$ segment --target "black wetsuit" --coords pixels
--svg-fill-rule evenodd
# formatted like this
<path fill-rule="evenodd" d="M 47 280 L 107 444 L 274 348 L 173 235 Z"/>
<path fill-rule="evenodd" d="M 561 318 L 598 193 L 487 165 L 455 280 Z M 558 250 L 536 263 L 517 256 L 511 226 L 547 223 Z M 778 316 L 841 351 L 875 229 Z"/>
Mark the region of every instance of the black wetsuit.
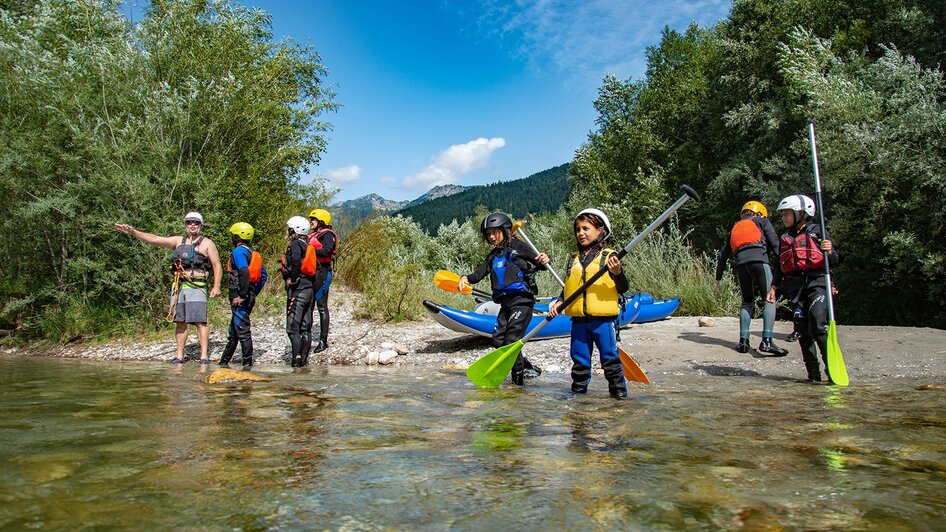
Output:
<path fill-rule="evenodd" d="M 827 364 L 827 336 L 828 330 L 827 307 L 827 286 L 824 268 L 784 274 L 778 267 L 774 273 L 773 286 L 780 286 L 782 295 L 793 304 L 801 308 L 803 313 L 797 326 L 799 341 L 809 380 L 822 381 L 817 350 L 821 351 L 826 374 L 830 380 Z M 794 238 L 803 232 L 812 235 L 819 244 L 823 240 L 830 240 L 828 234 L 816 223 L 808 222 L 800 232 L 793 227 L 784 234 Z M 832 250 L 826 257 L 832 267 L 840 262 L 840 256 L 833 245 Z"/>
<path fill-rule="evenodd" d="M 311 334 L 314 300 L 313 278 L 302 274 L 301 269 L 302 262 L 306 252 L 307 244 L 305 239 L 293 239 L 285 252 L 283 276 L 287 282 L 286 329 L 291 344 L 291 363 L 293 367 L 304 366 L 307 362 L 311 346 Z"/>
<path fill-rule="evenodd" d="M 768 218 L 752 217 L 750 219 L 758 228 L 761 235 L 760 242 L 744 245 L 737 250 L 732 250 L 729 235 L 717 256 L 716 280 L 721 281 L 727 259 L 733 254 L 735 261 L 734 267 L 739 285 L 742 301 L 740 312 L 740 338 L 749 338 L 750 323 L 757 297 L 765 298 L 774 275 L 769 262 L 769 253 L 777 254 L 779 247 L 778 235 Z M 763 309 L 763 337 L 772 338 L 775 315 L 775 305 L 765 302 Z"/>

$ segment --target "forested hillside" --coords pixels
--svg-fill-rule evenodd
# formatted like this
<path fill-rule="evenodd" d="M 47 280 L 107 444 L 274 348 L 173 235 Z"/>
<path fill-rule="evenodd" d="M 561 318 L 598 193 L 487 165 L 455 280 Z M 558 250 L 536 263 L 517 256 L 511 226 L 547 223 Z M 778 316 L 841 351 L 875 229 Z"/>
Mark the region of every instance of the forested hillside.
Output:
<path fill-rule="evenodd" d="M 540 214 L 558 211 L 568 194 L 570 187 L 567 177 L 568 164 L 563 164 L 521 179 L 471 187 L 461 192 L 400 210 L 396 214 L 411 218 L 430 234 L 436 232 L 439 226 L 448 224 L 454 220 L 462 222 L 475 213 L 478 206 L 491 211 L 502 211 L 519 218 L 523 217 L 527 214 Z"/>

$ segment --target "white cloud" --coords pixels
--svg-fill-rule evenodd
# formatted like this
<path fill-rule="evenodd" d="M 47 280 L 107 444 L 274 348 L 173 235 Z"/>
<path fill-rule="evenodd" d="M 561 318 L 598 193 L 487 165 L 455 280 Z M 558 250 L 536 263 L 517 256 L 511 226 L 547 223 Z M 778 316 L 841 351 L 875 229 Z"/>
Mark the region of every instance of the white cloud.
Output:
<path fill-rule="evenodd" d="M 693 21 L 705 28 L 727 16 L 732 0 L 664 0 L 660 2 L 645 0 L 548 0 L 535 2 L 495 0 L 482 3 L 477 18 L 478 31 L 488 38 L 498 38 L 517 56 L 524 58 L 534 68 L 540 70 L 549 65 L 580 78 L 591 77 L 599 80 L 608 72 L 621 78 L 642 77 L 646 62 L 645 47 L 658 45 L 662 29 L 667 26 L 682 32 Z M 461 3 L 462 11 L 472 11 L 468 3 Z"/>
<path fill-rule="evenodd" d="M 423 187 L 428 188 L 439 185 L 450 184 L 459 184 L 463 175 L 487 165 L 494 151 L 505 146 L 505 140 L 499 137 L 487 139 L 482 137 L 463 144 L 452 145 L 437 156 L 434 162 L 421 171 L 402 180 L 401 185 L 405 188 Z"/>
<path fill-rule="evenodd" d="M 325 173 L 327 180 L 336 185 L 342 185 L 350 183 L 360 179 L 361 175 L 361 168 L 357 165 L 351 165 L 330 170 Z"/>

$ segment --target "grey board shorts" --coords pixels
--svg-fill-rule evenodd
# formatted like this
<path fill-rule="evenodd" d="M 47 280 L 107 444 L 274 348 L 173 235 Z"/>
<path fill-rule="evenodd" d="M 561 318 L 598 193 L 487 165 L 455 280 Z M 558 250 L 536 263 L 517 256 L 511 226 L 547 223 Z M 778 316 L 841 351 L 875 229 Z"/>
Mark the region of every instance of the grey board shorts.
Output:
<path fill-rule="evenodd" d="M 181 288 L 178 294 L 178 298 L 175 311 L 174 321 L 186 323 L 207 323 L 207 293 L 205 288 Z"/>

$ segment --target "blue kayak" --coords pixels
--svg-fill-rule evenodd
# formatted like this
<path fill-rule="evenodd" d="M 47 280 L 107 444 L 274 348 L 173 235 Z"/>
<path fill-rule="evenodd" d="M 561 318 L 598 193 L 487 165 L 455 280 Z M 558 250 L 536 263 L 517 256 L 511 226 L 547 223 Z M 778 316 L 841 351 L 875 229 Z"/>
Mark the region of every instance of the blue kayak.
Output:
<path fill-rule="evenodd" d="M 453 331 L 490 337 L 495 329 L 496 315 L 461 310 L 424 300 L 424 305 L 438 323 Z M 626 327 L 633 323 L 663 319 L 673 313 L 679 305 L 679 299 L 656 300 L 648 294 L 636 294 L 632 297 L 624 298 L 619 316 L 619 327 Z M 549 338 L 569 336 L 571 331 L 570 317 L 565 316 L 556 316 L 533 338 Z M 536 314 L 527 328 L 527 333 L 547 319 L 545 314 Z M 536 305 L 536 311 L 541 312 L 542 305 Z M 644 300 L 651 303 L 644 304 Z M 546 305 L 543 310 L 548 310 Z"/>

